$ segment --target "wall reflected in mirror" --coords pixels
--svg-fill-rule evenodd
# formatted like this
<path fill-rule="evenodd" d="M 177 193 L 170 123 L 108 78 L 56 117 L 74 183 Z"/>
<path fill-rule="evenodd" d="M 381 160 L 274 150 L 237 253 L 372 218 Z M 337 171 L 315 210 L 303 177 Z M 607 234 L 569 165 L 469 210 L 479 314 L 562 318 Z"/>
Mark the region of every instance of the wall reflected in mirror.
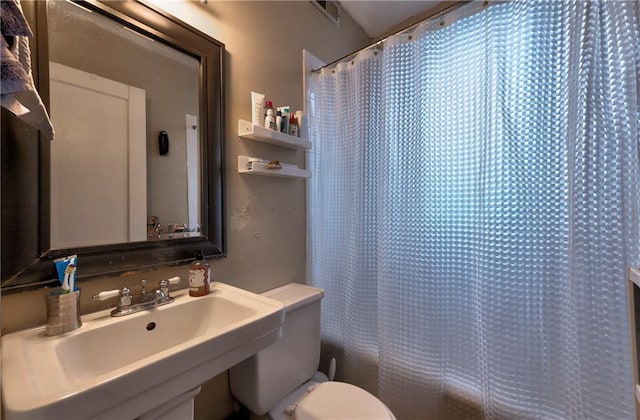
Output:
<path fill-rule="evenodd" d="M 49 1 L 48 6 L 50 93 L 50 113 L 57 134 L 51 146 L 51 249 L 57 249 L 200 236 L 201 138 L 198 128 L 199 62 L 196 58 L 139 34 L 108 18 L 67 1 Z M 161 155 L 159 137 L 163 131 L 168 139 L 168 152 Z"/>

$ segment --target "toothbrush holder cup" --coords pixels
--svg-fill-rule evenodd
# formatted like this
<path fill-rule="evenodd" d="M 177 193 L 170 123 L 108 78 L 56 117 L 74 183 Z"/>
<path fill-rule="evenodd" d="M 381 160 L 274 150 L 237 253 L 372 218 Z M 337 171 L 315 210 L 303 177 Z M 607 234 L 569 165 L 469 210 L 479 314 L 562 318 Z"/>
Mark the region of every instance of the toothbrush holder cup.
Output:
<path fill-rule="evenodd" d="M 70 332 L 82 326 L 80 315 L 80 290 L 67 293 L 54 292 L 45 295 L 47 317 L 46 318 L 46 336 L 52 336 L 59 335 L 65 333 Z"/>

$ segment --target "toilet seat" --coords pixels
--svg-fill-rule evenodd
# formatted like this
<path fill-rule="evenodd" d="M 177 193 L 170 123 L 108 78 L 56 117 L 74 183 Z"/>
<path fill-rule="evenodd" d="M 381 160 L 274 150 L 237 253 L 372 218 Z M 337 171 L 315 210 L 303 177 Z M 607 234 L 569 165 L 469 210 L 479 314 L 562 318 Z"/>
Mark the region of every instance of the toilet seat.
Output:
<path fill-rule="evenodd" d="M 387 407 L 377 398 L 365 390 L 350 384 L 339 382 L 330 381 L 316 385 L 297 403 L 292 416 L 295 420 L 347 419 L 386 420 L 396 419 Z"/>

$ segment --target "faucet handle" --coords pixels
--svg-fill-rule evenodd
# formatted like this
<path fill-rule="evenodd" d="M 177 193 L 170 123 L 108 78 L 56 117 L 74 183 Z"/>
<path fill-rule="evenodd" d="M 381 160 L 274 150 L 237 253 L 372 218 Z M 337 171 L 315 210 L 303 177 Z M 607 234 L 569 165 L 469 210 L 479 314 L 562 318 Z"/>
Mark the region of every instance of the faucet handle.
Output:
<path fill-rule="evenodd" d="M 181 278 L 177 276 L 167 279 L 161 281 L 159 285 L 161 291 L 164 295 L 165 297 L 169 297 L 169 286 L 172 284 L 177 284 L 180 282 Z"/>
<path fill-rule="evenodd" d="M 92 300 L 97 301 L 103 301 L 107 299 L 109 299 L 113 297 L 119 296 L 121 291 L 120 289 L 113 289 L 115 290 L 103 291 L 97 294 L 92 297 Z"/>
<path fill-rule="evenodd" d="M 106 291 L 101 292 L 93 296 L 92 299 L 96 301 L 103 301 L 110 298 L 118 296 L 120 297 L 118 306 L 122 307 L 131 305 L 132 297 L 130 288 L 126 286 L 121 289 L 117 289 Z"/>

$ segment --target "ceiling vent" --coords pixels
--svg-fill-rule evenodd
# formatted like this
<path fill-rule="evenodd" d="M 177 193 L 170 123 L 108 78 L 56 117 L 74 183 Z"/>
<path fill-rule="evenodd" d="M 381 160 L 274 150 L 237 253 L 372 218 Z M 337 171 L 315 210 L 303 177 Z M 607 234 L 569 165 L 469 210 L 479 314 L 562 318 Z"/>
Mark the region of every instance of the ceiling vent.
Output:
<path fill-rule="evenodd" d="M 327 17 L 331 21 L 337 26 L 340 26 L 340 6 L 338 1 L 326 0 L 311 0 L 311 3 Z"/>

